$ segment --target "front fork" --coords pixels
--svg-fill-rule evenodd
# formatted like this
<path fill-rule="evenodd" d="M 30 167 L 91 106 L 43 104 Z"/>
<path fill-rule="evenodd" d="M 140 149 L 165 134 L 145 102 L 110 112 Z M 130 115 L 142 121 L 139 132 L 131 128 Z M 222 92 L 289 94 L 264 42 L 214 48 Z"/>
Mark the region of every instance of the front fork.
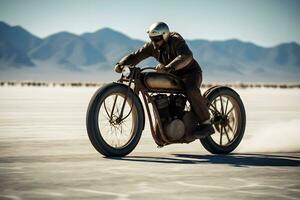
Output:
<path fill-rule="evenodd" d="M 131 107 L 129 113 L 124 117 L 123 118 L 125 105 L 129 95 L 131 87 L 130 89 L 130 87 L 133 81 L 132 80 L 134 79 L 130 78 L 129 80 L 128 89 L 126 94 L 122 103 L 122 105 L 119 115 L 115 120 L 115 123 L 119 124 L 125 119 L 129 116 L 132 110 L 133 104 L 133 99 L 132 102 Z M 110 118 L 111 124 L 114 120 L 113 117 L 115 109 L 118 96 L 117 94 L 114 99 L 114 101 L 112 109 L 110 114 Z M 123 81 L 123 77 L 121 77 L 121 79 L 117 81 L 119 82 L 122 83 L 125 81 Z"/>

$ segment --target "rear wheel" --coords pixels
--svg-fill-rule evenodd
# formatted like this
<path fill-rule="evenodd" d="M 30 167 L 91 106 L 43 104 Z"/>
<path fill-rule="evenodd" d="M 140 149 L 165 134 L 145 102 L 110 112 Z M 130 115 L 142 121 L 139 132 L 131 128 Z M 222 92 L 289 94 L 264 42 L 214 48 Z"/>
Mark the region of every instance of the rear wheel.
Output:
<path fill-rule="evenodd" d="M 210 103 L 209 108 L 210 113 L 213 124 L 216 133 L 200 140 L 203 146 L 210 152 L 214 154 L 226 154 L 231 152 L 238 146 L 242 139 L 244 134 L 246 122 L 246 116 L 244 106 L 240 97 L 235 91 L 229 88 L 225 87 L 220 87 L 212 90 L 206 97 Z"/>
<path fill-rule="evenodd" d="M 144 123 L 144 115 L 142 106 L 137 96 L 125 85 L 113 83 L 106 86 L 96 91 L 90 102 L 87 113 L 86 120 L 87 130 L 90 141 L 98 152 L 108 157 L 116 156 L 120 157 L 129 154 L 137 145 L 140 139 Z"/>

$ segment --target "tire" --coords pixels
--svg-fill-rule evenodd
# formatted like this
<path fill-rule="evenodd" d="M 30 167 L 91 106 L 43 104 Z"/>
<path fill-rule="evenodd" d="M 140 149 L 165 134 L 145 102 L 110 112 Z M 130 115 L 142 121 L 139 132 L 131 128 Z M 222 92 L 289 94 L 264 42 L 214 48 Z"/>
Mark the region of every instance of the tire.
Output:
<path fill-rule="evenodd" d="M 246 124 L 246 115 L 244 106 L 242 101 L 240 97 L 233 89 L 226 87 L 219 87 L 211 89 L 208 93 L 206 97 L 210 103 L 216 102 L 219 97 L 220 104 L 224 102 L 223 100 L 226 99 L 225 102 L 228 102 L 232 103 L 232 107 L 236 107 L 226 116 L 232 115 L 233 117 L 234 115 L 238 118 L 238 122 L 234 129 L 229 129 L 228 125 L 224 125 L 223 129 L 218 127 L 220 127 L 223 125 L 213 125 L 215 129 L 215 133 L 207 137 L 200 139 L 200 141 L 206 150 L 214 154 L 227 154 L 235 150 L 243 138 Z M 226 133 L 226 139 L 228 143 L 224 146 L 222 143 L 224 133 Z M 233 136 L 231 142 L 227 130 L 232 130 Z M 226 107 L 226 111 L 224 107 L 219 110 L 222 110 L 226 113 L 227 109 L 228 103 L 227 103 Z M 218 134 L 220 143 L 216 142 L 216 138 L 218 138 Z M 227 118 L 230 125 L 230 117 Z M 215 107 L 218 105 L 217 102 Z M 212 113 L 210 109 L 211 116 Z"/>
<path fill-rule="evenodd" d="M 136 94 L 130 89 L 128 91 L 128 86 L 122 84 L 116 83 L 111 83 L 97 90 L 90 101 L 87 111 L 86 118 L 86 125 L 88 136 L 92 144 L 97 151 L 103 155 L 107 157 L 122 157 L 127 155 L 134 150 L 140 139 L 144 126 L 145 121 L 143 108 L 140 100 Z M 132 126 L 134 127 L 130 132 L 131 135 L 127 142 L 121 147 L 116 147 L 109 143 L 104 136 L 108 131 L 100 130 L 107 127 L 98 123 L 110 123 L 110 130 L 120 130 L 112 126 L 111 120 L 113 117 L 106 119 L 102 116 L 107 113 L 107 117 L 109 117 L 108 107 L 106 109 L 107 100 L 111 97 L 116 98 L 116 102 L 122 97 L 124 101 L 127 92 L 129 92 L 127 97 L 126 104 L 128 103 L 131 107 L 131 111 L 127 111 L 131 115 L 132 113 Z M 114 137 L 114 134 L 108 134 L 108 137 Z M 122 135 L 122 127 L 121 130 L 120 137 L 126 134 Z M 115 104 L 117 108 L 117 103 L 113 103 L 113 108 Z M 106 113 L 103 114 L 103 106 Z"/>

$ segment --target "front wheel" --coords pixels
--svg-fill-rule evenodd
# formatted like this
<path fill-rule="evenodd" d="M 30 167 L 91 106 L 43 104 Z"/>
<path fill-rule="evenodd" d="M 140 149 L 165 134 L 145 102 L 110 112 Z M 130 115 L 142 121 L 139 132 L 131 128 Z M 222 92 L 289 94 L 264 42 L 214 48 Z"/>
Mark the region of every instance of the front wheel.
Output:
<path fill-rule="evenodd" d="M 246 124 L 246 115 L 243 103 L 240 97 L 233 89 L 226 87 L 218 87 L 213 89 L 208 93 L 206 97 L 209 102 L 209 109 L 213 125 L 215 132 L 214 134 L 200 140 L 205 149 L 214 154 L 226 154 L 232 152 L 239 144 L 243 138 Z"/>
<path fill-rule="evenodd" d="M 96 91 L 89 104 L 86 117 L 86 123 L 88 135 L 91 142 L 95 149 L 103 155 L 109 157 L 121 157 L 130 153 L 137 145 L 140 139 L 144 124 L 144 114 L 142 105 L 137 95 L 135 95 L 131 89 L 122 84 L 113 83 L 103 87 Z"/>

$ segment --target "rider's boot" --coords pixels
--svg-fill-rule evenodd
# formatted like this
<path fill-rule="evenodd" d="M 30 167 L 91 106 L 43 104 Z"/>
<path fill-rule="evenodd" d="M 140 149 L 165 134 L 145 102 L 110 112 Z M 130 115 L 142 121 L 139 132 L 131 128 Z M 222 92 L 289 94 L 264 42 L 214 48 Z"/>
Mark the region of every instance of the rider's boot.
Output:
<path fill-rule="evenodd" d="M 215 131 L 213 127 L 212 126 L 212 125 L 209 120 L 205 121 L 204 123 L 200 124 L 197 126 L 195 131 L 194 132 L 195 137 L 199 139 L 204 138 L 214 133 L 215 133 Z"/>

